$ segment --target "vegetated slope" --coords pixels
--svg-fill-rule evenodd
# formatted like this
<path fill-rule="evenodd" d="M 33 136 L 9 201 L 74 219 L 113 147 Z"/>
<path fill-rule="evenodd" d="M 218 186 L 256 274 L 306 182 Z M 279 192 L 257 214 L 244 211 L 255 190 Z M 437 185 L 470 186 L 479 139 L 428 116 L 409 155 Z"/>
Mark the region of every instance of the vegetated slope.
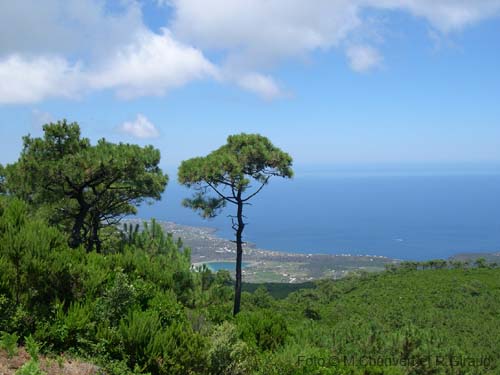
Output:
<path fill-rule="evenodd" d="M 102 253 L 88 252 L 82 247 L 73 250 L 67 246 L 67 235 L 45 219 L 42 212 L 35 210 L 25 202 L 9 197 L 0 197 L 0 332 L 0 347 L 13 353 L 19 344 L 31 348 L 31 360 L 22 366 L 43 367 L 34 360 L 39 348 L 46 359 L 63 353 L 96 364 L 106 374 L 118 375 L 133 374 L 170 375 L 200 374 L 207 375 L 233 375 L 256 374 L 264 375 L 341 374 L 365 375 L 386 374 L 498 374 L 500 369 L 497 362 L 500 354 L 500 269 L 489 267 L 482 260 L 473 267 L 455 262 L 450 270 L 445 262 L 432 262 L 434 269 L 416 270 L 425 266 L 411 263 L 391 267 L 389 271 L 378 274 L 359 274 L 339 281 L 325 280 L 314 283 L 312 288 L 292 292 L 284 299 L 277 300 L 263 287 L 242 294 L 242 313 L 232 317 L 234 285 L 227 272 L 212 273 L 207 267 L 191 268 L 190 250 L 164 232 L 155 221 L 145 225 L 143 231 L 110 229 L 102 244 Z M 270 290 L 281 297 L 289 286 L 274 285 Z"/>
<path fill-rule="evenodd" d="M 335 282 L 321 281 L 314 290 L 302 290 L 291 294 L 280 306 L 291 327 L 290 341 L 282 352 L 273 354 L 270 362 L 283 364 L 283 373 L 298 374 L 302 371 L 306 373 L 336 374 L 340 373 L 387 374 L 500 374 L 498 363 L 500 356 L 500 270 L 483 268 L 388 272 Z M 290 362 L 294 359 L 296 370 L 290 371 Z"/>
<path fill-rule="evenodd" d="M 296 284 L 290 283 L 243 283 L 243 291 L 251 293 L 255 292 L 258 288 L 264 288 L 273 298 L 278 299 L 282 299 L 287 297 L 290 293 L 295 292 L 302 289 L 308 289 L 316 287 L 314 282 L 305 282 Z"/>

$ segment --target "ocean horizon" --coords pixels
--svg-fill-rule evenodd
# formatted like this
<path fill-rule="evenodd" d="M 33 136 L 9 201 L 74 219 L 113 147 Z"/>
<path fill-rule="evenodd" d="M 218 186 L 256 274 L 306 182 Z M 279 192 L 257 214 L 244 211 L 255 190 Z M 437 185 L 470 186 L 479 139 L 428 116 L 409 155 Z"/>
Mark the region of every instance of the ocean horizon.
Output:
<path fill-rule="evenodd" d="M 420 260 L 440 258 L 447 258 L 458 253 L 471 252 L 495 252 L 500 250 L 500 169 L 495 166 L 481 166 L 473 165 L 468 167 L 426 168 L 422 166 L 385 168 L 319 167 L 299 170 L 296 177 L 291 180 L 274 179 L 245 208 L 246 222 L 244 239 L 262 249 L 290 252 L 365 255 L 377 255 L 406 260 Z M 171 181 L 161 200 L 150 205 L 143 205 L 139 210 L 137 218 L 171 221 L 183 225 L 213 227 L 219 237 L 232 239 L 234 235 L 228 215 L 235 213 L 230 203 L 217 218 L 206 220 L 181 205 L 182 199 L 190 195 L 190 190 L 178 185 L 175 181 L 175 174 L 171 173 Z"/>

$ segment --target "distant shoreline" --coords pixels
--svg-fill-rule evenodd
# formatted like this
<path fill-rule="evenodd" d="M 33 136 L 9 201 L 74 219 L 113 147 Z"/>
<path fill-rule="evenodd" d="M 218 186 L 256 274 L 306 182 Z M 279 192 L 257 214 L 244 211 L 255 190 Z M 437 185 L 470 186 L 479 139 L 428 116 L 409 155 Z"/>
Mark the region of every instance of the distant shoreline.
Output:
<path fill-rule="evenodd" d="M 244 242 L 244 249 L 248 250 L 252 249 L 265 252 L 272 254 L 286 254 L 303 257 L 318 256 L 347 257 L 366 257 L 386 259 L 399 261 L 403 261 L 403 259 L 394 258 L 382 255 L 372 254 L 352 254 L 347 252 L 345 253 L 332 253 L 311 251 L 307 252 L 298 252 L 282 250 L 274 250 L 258 248 L 256 244 L 252 242 Z M 172 221 L 160 220 L 154 219 L 159 224 L 168 232 L 175 234 L 184 231 L 191 231 L 206 235 L 210 235 L 222 241 L 232 243 L 233 241 L 216 234 L 221 230 L 215 227 L 201 226 L 195 226 L 180 224 Z M 134 219 L 123 219 L 122 223 L 129 222 L 141 224 L 144 222 L 148 222 L 152 219 L 132 218 Z M 215 259 L 211 261 L 224 261 L 223 259 L 219 260 Z"/>
<path fill-rule="evenodd" d="M 246 243 L 244 247 L 244 262 L 250 265 L 243 269 L 244 278 L 246 282 L 284 282 L 293 283 L 310 281 L 321 278 L 341 278 L 352 272 L 363 271 L 372 272 L 384 270 L 387 265 L 400 263 L 404 260 L 378 255 L 363 254 L 359 255 L 346 253 L 340 254 L 316 253 L 299 253 L 261 249 L 252 243 Z M 185 246 L 190 247 L 192 265 L 196 267 L 208 263 L 229 262 L 234 263 L 236 252 L 235 244 L 230 240 L 217 236 L 217 229 L 212 227 L 183 225 L 168 221 L 155 220 L 167 233 L 171 233 L 176 238 L 181 238 Z M 489 262 L 495 261 L 500 262 L 500 252 L 486 253 L 482 252 L 474 253 L 458 253 L 444 260 L 466 260 L 471 261 L 481 258 L 486 258 Z M 125 222 L 142 225 L 146 220 L 137 218 L 123 220 Z"/>
<path fill-rule="evenodd" d="M 244 261 L 250 265 L 243 269 L 244 278 L 245 282 L 280 282 L 295 283 L 309 281 L 321 278 L 341 278 L 354 271 L 379 271 L 384 269 L 386 264 L 392 264 L 399 263 L 399 260 L 389 258 L 384 256 L 368 255 L 297 253 L 259 249 L 253 244 L 246 243 L 244 247 Z M 180 225 L 173 222 L 155 220 L 166 232 L 171 233 L 176 238 L 181 238 L 184 244 L 191 249 L 191 261 L 194 266 L 206 263 L 223 262 L 230 262 L 234 263 L 236 251 L 235 244 L 231 241 L 218 236 L 216 229 L 208 227 L 199 227 Z M 124 222 L 142 225 L 145 219 L 125 219 Z"/>
<path fill-rule="evenodd" d="M 416 259 L 407 259 L 397 258 L 376 254 L 352 254 L 348 252 L 336 253 L 322 252 L 318 252 L 311 250 L 307 252 L 303 252 L 283 250 L 275 250 L 258 248 L 256 244 L 252 242 L 245 242 L 245 248 L 250 249 L 257 249 L 260 251 L 265 251 L 271 253 L 278 253 L 295 255 L 300 256 L 310 256 L 314 255 L 319 256 L 365 257 L 382 258 L 394 260 L 401 262 L 404 261 L 416 261 Z M 232 242 L 232 240 L 219 235 L 220 229 L 216 227 L 208 226 L 196 226 L 177 223 L 173 221 L 155 219 L 168 233 L 168 229 L 175 228 L 173 232 L 174 234 L 180 230 L 190 230 L 203 232 L 208 235 L 209 234 L 225 242 Z M 431 257 L 418 261 L 423 261 L 437 259 L 450 260 L 460 258 L 485 257 L 500 257 L 500 250 L 493 251 L 461 251 L 453 254 L 448 257 L 440 258 Z M 139 223 L 141 226 L 143 222 L 148 222 L 152 219 L 136 218 L 128 218 L 122 220 L 122 223 L 128 222 Z M 214 259 L 213 261 L 225 261 L 221 260 Z"/>

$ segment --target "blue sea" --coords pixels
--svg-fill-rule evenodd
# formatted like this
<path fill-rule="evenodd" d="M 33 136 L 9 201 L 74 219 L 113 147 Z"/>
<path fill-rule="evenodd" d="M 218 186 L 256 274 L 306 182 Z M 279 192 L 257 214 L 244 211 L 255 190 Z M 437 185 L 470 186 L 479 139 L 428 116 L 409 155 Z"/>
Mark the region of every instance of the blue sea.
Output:
<path fill-rule="evenodd" d="M 275 179 L 252 200 L 252 205 L 245 207 L 247 225 L 244 232 L 245 240 L 254 243 L 260 248 L 302 253 L 361 254 L 380 255 L 401 259 L 421 260 L 435 258 L 446 258 L 459 252 L 500 252 L 500 168 L 482 169 L 475 168 L 464 170 L 459 168 L 426 170 L 421 168 L 380 169 L 374 168 L 368 170 L 341 168 L 334 169 L 304 168 L 291 180 Z M 140 207 L 138 217 L 147 219 L 153 217 L 192 226 L 208 226 L 217 228 L 219 237 L 233 239 L 230 220 L 227 215 L 234 214 L 234 208 L 230 204 L 221 215 L 214 219 L 204 220 L 192 211 L 181 206 L 182 199 L 190 195 L 190 190 L 175 184 L 175 174 L 172 174 L 170 183 L 161 201 Z"/>

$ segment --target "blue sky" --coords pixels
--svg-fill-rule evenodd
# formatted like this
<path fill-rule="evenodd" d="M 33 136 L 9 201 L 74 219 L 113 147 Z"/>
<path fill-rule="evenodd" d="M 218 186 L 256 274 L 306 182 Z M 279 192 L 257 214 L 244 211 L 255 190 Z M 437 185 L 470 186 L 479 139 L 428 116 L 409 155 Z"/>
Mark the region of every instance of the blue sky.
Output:
<path fill-rule="evenodd" d="M 110 140 L 154 145 L 162 151 L 163 165 L 171 169 L 183 159 L 204 154 L 224 143 L 227 135 L 242 132 L 259 132 L 293 155 L 297 165 L 404 163 L 500 163 L 500 1 L 424 0 L 417 2 L 406 0 L 312 1 L 300 0 L 235 0 L 107 1 L 101 0 L 22 0 L 0 4 L 0 143 L 0 164 L 16 160 L 21 148 L 21 137 L 26 134 L 40 135 L 42 123 L 64 118 L 80 123 L 84 135 L 94 140 L 104 137 Z"/>

